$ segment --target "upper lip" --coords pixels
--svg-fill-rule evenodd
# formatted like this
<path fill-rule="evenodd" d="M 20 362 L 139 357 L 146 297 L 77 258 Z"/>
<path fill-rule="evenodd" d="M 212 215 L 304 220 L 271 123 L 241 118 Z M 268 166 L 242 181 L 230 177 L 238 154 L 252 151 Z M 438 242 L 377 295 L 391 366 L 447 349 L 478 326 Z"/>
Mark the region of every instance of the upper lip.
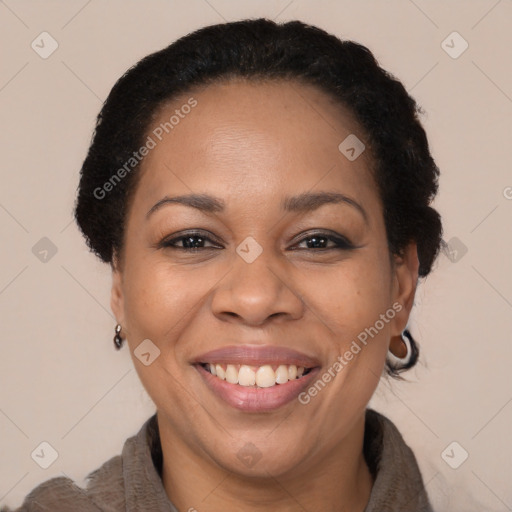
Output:
<path fill-rule="evenodd" d="M 321 365 L 319 360 L 293 349 L 282 346 L 268 345 L 247 345 L 237 345 L 227 346 L 209 351 L 198 356 L 191 362 L 194 364 L 209 363 L 230 364 L 246 364 L 256 366 L 282 364 L 301 366 L 305 368 L 313 368 Z"/>

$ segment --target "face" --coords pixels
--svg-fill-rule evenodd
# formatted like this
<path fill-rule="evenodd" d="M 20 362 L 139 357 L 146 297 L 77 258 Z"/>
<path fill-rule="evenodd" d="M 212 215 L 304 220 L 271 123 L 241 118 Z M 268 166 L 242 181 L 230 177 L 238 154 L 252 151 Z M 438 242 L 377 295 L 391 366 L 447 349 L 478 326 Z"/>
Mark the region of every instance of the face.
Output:
<path fill-rule="evenodd" d="M 149 134 L 156 144 L 143 160 L 140 178 L 127 215 L 123 263 L 113 274 L 112 308 L 122 328 L 142 383 L 158 408 L 159 420 L 174 441 L 201 458 L 238 474 L 283 475 L 310 467 L 337 448 L 362 415 L 381 377 L 390 340 L 404 330 L 412 303 L 417 276 L 416 248 L 410 245 L 403 258 L 390 261 L 381 201 L 370 171 L 369 147 L 358 158 L 350 160 L 337 147 L 351 133 L 364 141 L 364 135 L 350 114 L 314 87 L 289 82 L 251 83 L 241 81 L 213 85 L 185 96 L 162 109 Z M 258 453 L 259 464 L 247 464 L 243 455 Z M 138 346 L 144 347 L 146 366 L 136 356 Z M 172 128 L 160 129 L 176 113 Z M 217 375 L 209 373 L 210 363 Z"/>

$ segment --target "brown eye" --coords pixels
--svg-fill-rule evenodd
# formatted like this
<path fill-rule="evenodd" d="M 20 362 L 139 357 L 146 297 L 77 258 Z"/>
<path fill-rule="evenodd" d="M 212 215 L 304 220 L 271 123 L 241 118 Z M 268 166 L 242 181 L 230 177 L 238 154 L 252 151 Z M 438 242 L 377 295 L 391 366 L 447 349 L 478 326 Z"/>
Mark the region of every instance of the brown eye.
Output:
<path fill-rule="evenodd" d="M 160 248 L 168 248 L 191 252 L 198 252 L 203 249 L 220 248 L 212 239 L 200 232 L 191 232 L 176 237 L 164 239 L 159 245 Z M 215 244 L 210 246 L 204 246 L 208 243 Z"/>
<path fill-rule="evenodd" d="M 339 249 L 346 250 L 355 249 L 354 245 L 349 240 L 342 236 L 323 232 L 310 233 L 308 236 L 302 238 L 296 245 L 297 246 L 305 242 L 307 246 L 302 249 L 309 250 L 316 250 L 314 249 L 324 250 Z M 328 246 L 330 241 L 335 246 Z"/>

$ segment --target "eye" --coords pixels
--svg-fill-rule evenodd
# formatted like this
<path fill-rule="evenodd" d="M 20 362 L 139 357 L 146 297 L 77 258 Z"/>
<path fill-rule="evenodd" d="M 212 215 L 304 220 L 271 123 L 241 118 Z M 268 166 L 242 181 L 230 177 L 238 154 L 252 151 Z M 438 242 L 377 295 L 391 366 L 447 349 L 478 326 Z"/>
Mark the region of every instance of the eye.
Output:
<path fill-rule="evenodd" d="M 342 250 L 350 250 L 356 248 L 346 237 L 330 232 L 320 231 L 311 233 L 301 238 L 290 250 L 309 250 L 317 252 L 335 249 Z M 162 240 L 158 245 L 159 248 L 167 248 L 187 252 L 199 252 L 203 250 L 220 249 L 223 247 L 206 233 L 199 231 L 185 233 Z M 305 243 L 307 247 L 298 247 Z"/>
<path fill-rule="evenodd" d="M 218 244 L 211 238 L 202 232 L 197 231 L 195 232 L 189 232 L 169 239 L 164 239 L 159 245 L 160 248 L 167 248 L 190 252 L 198 252 L 204 249 L 220 248 Z M 215 245 L 205 247 L 205 243 L 211 243 Z"/>
<path fill-rule="evenodd" d="M 335 249 L 348 250 L 356 248 L 346 237 L 329 232 L 323 232 L 319 231 L 319 232 L 310 233 L 299 241 L 295 246 L 295 247 L 306 242 L 306 247 L 298 250 L 312 250 L 318 249 L 319 251 Z M 330 241 L 334 245 L 328 246 Z M 290 250 L 296 250 L 298 249 L 293 248 Z"/>

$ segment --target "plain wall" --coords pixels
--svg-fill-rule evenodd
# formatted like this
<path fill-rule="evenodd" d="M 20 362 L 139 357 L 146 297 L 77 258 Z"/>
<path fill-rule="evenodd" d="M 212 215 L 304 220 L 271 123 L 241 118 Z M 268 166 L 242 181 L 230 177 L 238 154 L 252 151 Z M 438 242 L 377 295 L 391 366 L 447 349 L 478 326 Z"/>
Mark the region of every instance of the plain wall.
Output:
<path fill-rule="evenodd" d="M 415 454 L 436 511 L 464 512 L 512 510 L 512 387 L 510 366 L 512 314 L 511 236 L 512 200 L 511 146 L 512 78 L 510 55 L 512 44 L 512 1 L 458 1 L 434 0 L 352 1 L 273 0 L 237 2 L 233 0 L 149 1 L 7 1 L 0 3 L 0 119 L 2 124 L 0 210 L 1 241 L 0 290 L 1 323 L 0 394 L 0 504 L 18 506 L 30 489 L 53 476 L 67 475 L 78 481 L 109 458 L 119 453 L 126 438 L 134 435 L 155 409 L 135 373 L 128 351 L 115 352 L 112 342 L 114 319 L 109 306 L 110 270 L 90 254 L 71 217 L 79 172 L 101 103 L 118 77 L 136 61 L 194 29 L 211 23 L 262 16 L 281 21 L 296 19 L 315 24 L 343 38 L 355 40 L 369 47 L 383 66 L 399 78 L 425 111 L 424 122 L 434 157 L 441 170 L 440 192 L 434 204 L 444 219 L 445 238 L 458 253 L 441 254 L 433 272 L 419 287 L 410 325 L 422 349 L 419 365 L 404 375 L 409 382 L 382 381 L 370 405 L 392 419 Z M 57 449 L 58 459 L 46 470 L 36 465 L 29 454 L 44 440 Z M 60 46 L 47 60 L 40 57 L 30 45 L 42 31 L 48 31 Z M 454 440 L 470 454 L 466 461 L 455 470 L 440 455 Z M 457 59 L 447 54 L 441 43 L 455 30 L 470 44 Z M 39 260 L 42 248 L 50 250 L 46 262 Z"/>

